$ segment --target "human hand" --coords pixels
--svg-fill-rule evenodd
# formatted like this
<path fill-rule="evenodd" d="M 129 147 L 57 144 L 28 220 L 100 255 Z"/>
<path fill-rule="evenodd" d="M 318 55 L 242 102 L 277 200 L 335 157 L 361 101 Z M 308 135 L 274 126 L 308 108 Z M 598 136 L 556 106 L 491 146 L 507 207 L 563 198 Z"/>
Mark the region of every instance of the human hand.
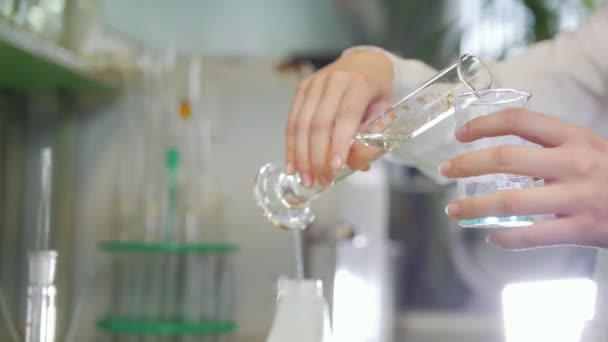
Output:
<path fill-rule="evenodd" d="M 376 151 L 357 143 L 350 145 L 361 123 L 367 116 L 376 112 L 390 102 L 393 74 L 392 62 L 382 52 L 371 50 L 363 50 L 349 53 L 302 81 L 293 100 L 286 127 L 286 169 L 289 174 L 299 173 L 303 186 L 310 186 L 316 181 L 323 186 L 330 185 L 334 172 L 346 165 L 353 169 L 367 169 Z"/>
<path fill-rule="evenodd" d="M 577 127 L 548 116 L 520 109 L 512 109 L 477 118 L 456 130 L 456 138 L 462 142 L 470 142 L 486 137 L 516 135 L 542 146 L 503 146 L 484 149 L 460 155 L 441 164 L 440 172 L 449 179 L 499 173 L 516 174 L 544 178 L 546 186 L 540 187 L 500 191 L 489 195 L 455 200 L 446 207 L 447 215 L 459 219 L 469 219 L 487 216 L 502 216 L 555 214 L 555 219 L 538 222 L 529 227 L 491 233 L 488 237 L 488 243 L 507 249 L 519 249 L 555 245 L 576 245 L 608 247 L 608 141 L 583 128 Z"/>

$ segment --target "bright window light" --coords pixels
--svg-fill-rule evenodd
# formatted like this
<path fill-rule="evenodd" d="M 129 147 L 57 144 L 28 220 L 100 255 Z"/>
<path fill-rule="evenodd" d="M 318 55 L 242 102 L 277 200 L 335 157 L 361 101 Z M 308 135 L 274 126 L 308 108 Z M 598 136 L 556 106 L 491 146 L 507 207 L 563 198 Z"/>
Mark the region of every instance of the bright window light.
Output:
<path fill-rule="evenodd" d="M 508 284 L 503 290 L 502 297 L 503 315 L 507 342 L 537 342 L 541 341 L 562 342 L 576 342 L 580 340 L 585 322 L 593 318 L 595 309 L 596 285 L 594 281 L 587 279 L 564 279 L 556 280 Z"/>

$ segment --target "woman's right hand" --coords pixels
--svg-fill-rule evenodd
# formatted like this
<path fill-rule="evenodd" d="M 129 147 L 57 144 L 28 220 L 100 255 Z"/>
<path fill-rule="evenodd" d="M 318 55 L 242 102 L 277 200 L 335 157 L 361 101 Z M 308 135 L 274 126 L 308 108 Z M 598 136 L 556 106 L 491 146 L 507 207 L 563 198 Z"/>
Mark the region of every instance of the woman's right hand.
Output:
<path fill-rule="evenodd" d="M 367 169 L 373 156 L 369 149 L 360 144 L 351 143 L 361 123 L 367 116 L 389 106 L 392 92 L 393 68 L 391 60 L 381 51 L 370 49 L 349 52 L 301 82 L 292 104 L 286 127 L 286 167 L 289 174 L 299 173 L 304 186 L 311 186 L 316 181 L 323 186 L 331 184 L 333 172 L 347 165 L 353 169 Z"/>

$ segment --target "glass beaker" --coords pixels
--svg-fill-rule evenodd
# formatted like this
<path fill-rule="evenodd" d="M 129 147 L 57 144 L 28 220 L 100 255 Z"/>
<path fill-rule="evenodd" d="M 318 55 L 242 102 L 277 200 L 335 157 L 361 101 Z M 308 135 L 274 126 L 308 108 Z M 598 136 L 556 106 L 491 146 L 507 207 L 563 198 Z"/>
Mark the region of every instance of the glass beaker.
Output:
<path fill-rule="evenodd" d="M 422 133 L 452 114 L 454 110 L 453 101 L 458 95 L 466 92 L 487 89 L 491 87 L 491 76 L 487 68 L 481 60 L 471 55 L 462 55 L 457 61 L 441 71 L 414 91 L 401 98 L 386 110 L 372 117 L 361 125 L 354 142 L 375 149 L 375 160 L 408 140 Z M 308 188 L 301 185 L 299 175 L 288 175 L 281 163 L 269 163 L 260 168 L 254 182 L 254 195 L 258 205 L 263 211 L 265 215 L 275 226 L 286 229 L 304 229 L 314 221 L 315 216 L 311 208 L 311 201 L 327 189 L 317 183 Z M 334 174 L 332 185 L 344 179 L 356 171 L 346 167 Z"/>
<path fill-rule="evenodd" d="M 455 100 L 457 128 L 475 118 L 510 108 L 524 108 L 531 95 L 528 93 L 513 89 L 491 89 L 466 93 L 458 96 Z M 534 177 L 506 174 L 492 174 L 458 179 L 457 184 L 459 198 L 487 195 L 499 191 L 532 187 L 536 184 Z M 527 226 L 533 223 L 533 218 L 529 216 L 519 216 L 497 217 L 492 216 L 467 220 L 460 220 L 459 225 L 463 227 L 490 228 L 513 227 Z M 504 145 L 525 145 L 529 144 L 525 139 L 511 135 L 480 139 L 473 142 L 460 144 L 460 149 L 462 153 Z"/>
<path fill-rule="evenodd" d="M 279 290 L 276 309 L 270 333 L 266 342 L 282 342 L 286 341 L 297 342 L 327 342 L 331 341 L 332 336 L 328 305 L 323 295 L 323 289 L 321 280 L 305 279 L 295 279 L 281 278 L 279 281 Z"/>

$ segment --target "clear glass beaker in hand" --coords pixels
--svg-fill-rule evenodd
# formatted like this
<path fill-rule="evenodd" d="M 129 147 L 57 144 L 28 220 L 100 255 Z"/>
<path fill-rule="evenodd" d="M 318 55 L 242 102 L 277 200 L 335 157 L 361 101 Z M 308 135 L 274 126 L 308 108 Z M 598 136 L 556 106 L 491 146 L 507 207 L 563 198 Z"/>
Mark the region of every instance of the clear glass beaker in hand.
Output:
<path fill-rule="evenodd" d="M 467 92 L 488 89 L 491 85 L 491 75 L 482 61 L 472 55 L 463 55 L 455 62 L 441 71 L 414 91 L 401 98 L 389 108 L 363 123 L 356 135 L 354 142 L 367 146 L 373 152 L 374 160 L 379 158 L 404 142 L 420 134 L 452 114 L 454 110 L 453 101 L 460 94 Z M 255 179 L 254 193 L 258 206 L 262 209 L 266 217 L 276 226 L 287 229 L 304 229 L 314 221 L 315 216 L 311 208 L 311 201 L 328 188 L 316 184 L 308 188 L 301 185 L 299 175 L 287 175 L 282 163 L 272 163 L 262 166 Z M 332 185 L 346 178 L 356 171 L 346 167 L 334 174 Z"/>
<path fill-rule="evenodd" d="M 465 93 L 455 98 L 456 118 L 457 127 L 462 126 L 471 120 L 481 116 L 512 108 L 524 108 L 531 95 L 528 93 L 513 89 L 490 89 Z M 458 179 L 457 184 L 459 198 L 487 195 L 495 192 L 513 189 L 534 187 L 535 183 L 535 178 L 527 176 L 506 174 L 492 174 Z M 533 223 L 533 218 L 529 216 L 511 216 L 507 217 L 485 217 L 467 220 L 460 220 L 459 225 L 463 227 L 490 228 L 513 227 L 527 226 Z M 526 145 L 530 143 L 517 136 L 510 135 L 480 139 L 473 142 L 460 144 L 460 152 L 464 153 L 504 145 Z"/>

